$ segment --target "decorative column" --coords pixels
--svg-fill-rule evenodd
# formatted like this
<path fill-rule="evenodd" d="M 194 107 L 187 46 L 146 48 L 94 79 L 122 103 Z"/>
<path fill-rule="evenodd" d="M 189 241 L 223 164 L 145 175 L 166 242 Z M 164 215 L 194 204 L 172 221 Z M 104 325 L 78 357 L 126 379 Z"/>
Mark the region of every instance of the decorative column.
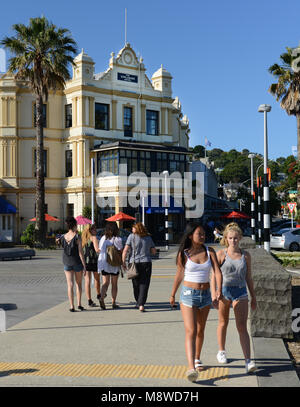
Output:
<path fill-rule="evenodd" d="M 146 133 L 146 105 L 142 103 L 141 106 L 141 133 L 144 134 Z"/>
<path fill-rule="evenodd" d="M 72 99 L 72 127 L 77 127 L 77 97 L 76 97 Z"/>
<path fill-rule="evenodd" d="M 111 128 L 112 130 L 116 130 L 117 128 L 117 100 L 113 100 L 111 101 L 112 103 L 112 121 Z"/>
<path fill-rule="evenodd" d="M 89 126 L 93 128 L 95 127 L 95 123 L 94 104 L 94 99 L 93 97 L 89 97 Z"/>
<path fill-rule="evenodd" d="M 161 134 L 164 135 L 166 134 L 166 109 L 167 108 L 163 107 L 161 109 Z"/>
<path fill-rule="evenodd" d="M 168 108 L 168 135 L 171 136 L 172 136 L 173 132 L 172 119 L 172 109 L 170 108 Z"/>

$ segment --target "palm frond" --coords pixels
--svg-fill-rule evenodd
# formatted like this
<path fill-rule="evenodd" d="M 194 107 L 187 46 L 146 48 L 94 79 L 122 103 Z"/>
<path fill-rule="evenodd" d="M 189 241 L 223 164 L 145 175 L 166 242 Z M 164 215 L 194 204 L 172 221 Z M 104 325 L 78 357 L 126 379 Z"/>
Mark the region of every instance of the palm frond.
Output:
<path fill-rule="evenodd" d="M 61 88 L 70 77 L 68 66 L 73 63 L 73 59 L 74 55 L 77 51 L 77 46 L 68 29 L 64 28 L 58 28 L 44 17 L 31 18 L 28 26 L 21 24 L 15 24 L 13 28 L 15 32 L 15 36 L 11 37 L 5 37 L 1 42 L 14 56 L 9 61 L 9 71 L 15 74 L 16 78 L 29 81 L 32 89 L 38 95 L 43 95 L 46 100 L 50 89 L 56 89 Z"/>

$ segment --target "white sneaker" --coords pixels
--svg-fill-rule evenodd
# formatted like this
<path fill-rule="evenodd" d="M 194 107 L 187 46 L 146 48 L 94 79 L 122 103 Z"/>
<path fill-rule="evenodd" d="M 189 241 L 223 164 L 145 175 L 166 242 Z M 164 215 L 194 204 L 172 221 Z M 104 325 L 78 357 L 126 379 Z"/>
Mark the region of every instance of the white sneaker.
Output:
<path fill-rule="evenodd" d="M 217 355 L 217 359 L 219 363 L 224 364 L 228 363 L 227 362 L 226 351 L 219 351 Z"/>
<path fill-rule="evenodd" d="M 257 368 L 254 362 L 250 360 L 250 361 L 245 363 L 245 367 L 246 371 L 247 374 L 255 371 L 256 369 L 257 371 Z"/>

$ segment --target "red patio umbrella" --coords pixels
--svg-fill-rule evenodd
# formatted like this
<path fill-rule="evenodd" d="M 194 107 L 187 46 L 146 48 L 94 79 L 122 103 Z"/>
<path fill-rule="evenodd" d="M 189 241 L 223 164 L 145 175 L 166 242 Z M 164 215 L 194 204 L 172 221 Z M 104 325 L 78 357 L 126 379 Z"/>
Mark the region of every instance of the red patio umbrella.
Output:
<path fill-rule="evenodd" d="M 108 221 L 112 221 L 110 222 L 117 221 L 122 221 L 131 220 L 135 220 L 137 219 L 133 217 L 122 212 L 119 212 L 119 213 L 110 217 L 105 220 Z"/>
<path fill-rule="evenodd" d="M 45 216 L 45 221 L 59 221 L 59 219 L 52 216 L 46 213 Z M 35 216 L 34 218 L 30 219 L 30 221 L 36 221 L 36 220 Z"/>
<path fill-rule="evenodd" d="M 242 219 L 240 218 L 245 219 L 251 219 L 249 218 L 251 217 L 246 214 L 242 212 L 232 211 L 231 213 L 223 215 L 221 218 L 227 218 L 230 219 L 228 218 Z"/>
<path fill-rule="evenodd" d="M 90 219 L 86 218 L 81 215 L 80 215 L 75 218 L 77 222 L 78 225 L 92 224 L 92 221 Z"/>

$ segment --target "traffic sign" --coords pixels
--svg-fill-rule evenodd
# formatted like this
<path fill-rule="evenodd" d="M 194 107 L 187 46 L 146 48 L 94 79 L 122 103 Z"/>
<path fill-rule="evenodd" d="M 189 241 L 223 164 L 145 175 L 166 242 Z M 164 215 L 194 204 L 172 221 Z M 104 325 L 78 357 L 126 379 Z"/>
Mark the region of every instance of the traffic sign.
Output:
<path fill-rule="evenodd" d="M 295 210 L 296 206 L 296 203 L 292 202 L 293 203 L 287 203 L 290 213 L 293 214 L 291 213 Z"/>

